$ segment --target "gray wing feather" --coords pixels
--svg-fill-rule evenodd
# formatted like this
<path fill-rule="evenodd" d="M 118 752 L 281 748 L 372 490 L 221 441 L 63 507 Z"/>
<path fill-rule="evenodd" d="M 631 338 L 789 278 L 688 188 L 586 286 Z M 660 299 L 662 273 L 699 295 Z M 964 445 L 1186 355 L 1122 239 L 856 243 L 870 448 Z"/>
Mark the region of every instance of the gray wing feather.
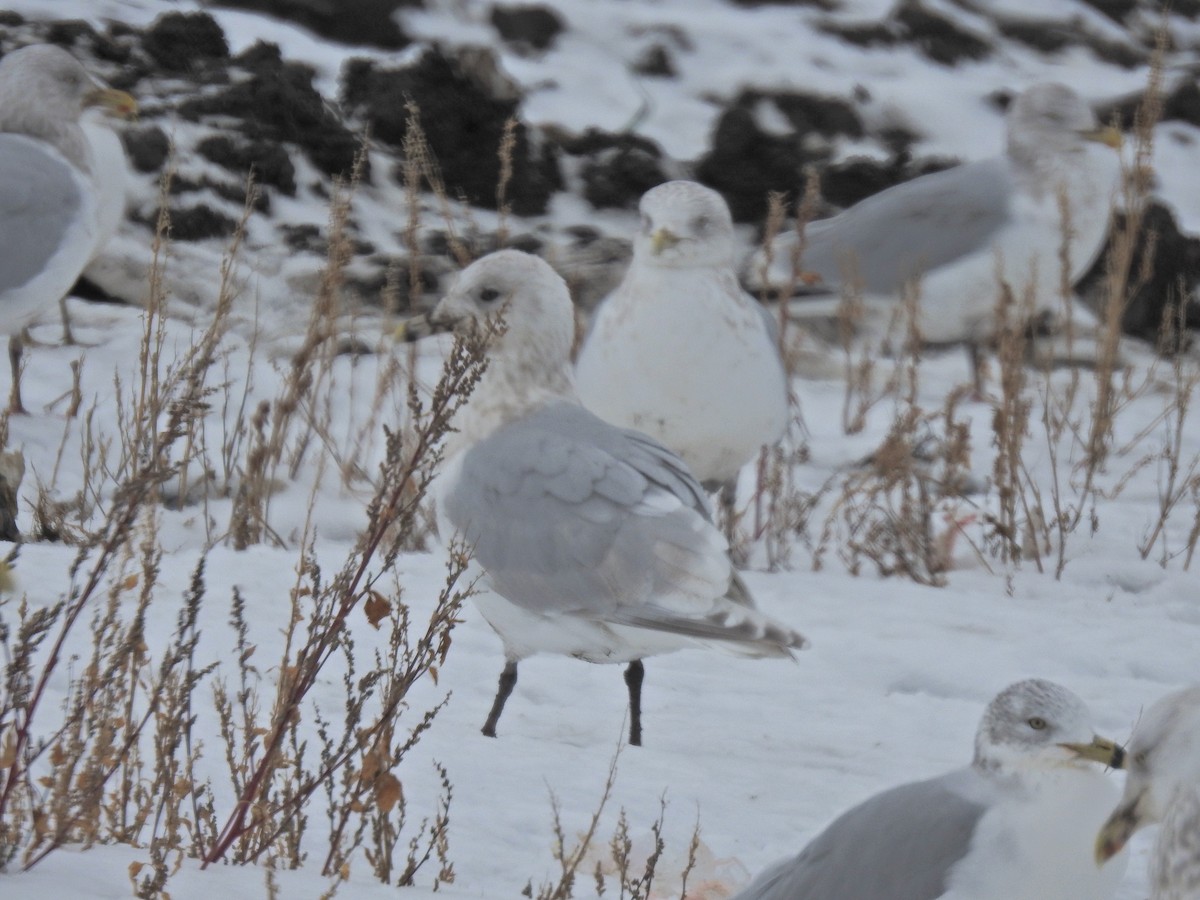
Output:
<path fill-rule="evenodd" d="M 819 275 L 825 287 L 836 287 L 852 272 L 869 293 L 898 293 L 907 280 L 950 263 L 986 247 L 1011 216 L 1011 196 L 1014 188 L 1005 159 L 998 158 L 967 164 L 901 184 L 866 199 L 835 217 L 810 223 L 805 230 L 805 249 L 800 263 L 802 271 Z"/>
<path fill-rule="evenodd" d="M 967 854 L 974 831 L 986 808 L 946 786 L 947 777 L 904 785 L 884 792 L 843 814 L 794 857 L 767 869 L 733 900 L 935 900 L 945 892 L 951 869 Z"/>
<path fill-rule="evenodd" d="M 82 197 L 71 168 L 64 160 L 47 153 L 30 139 L 0 133 L 0 291 L 21 286 L 40 273 L 62 243 L 82 204 Z"/>
<path fill-rule="evenodd" d="M 635 614 L 616 610 L 629 598 L 645 600 L 670 591 L 680 576 L 663 556 L 682 560 L 682 567 L 712 574 L 713 566 L 728 566 L 727 559 L 714 560 L 710 544 L 696 527 L 696 513 L 705 511 L 703 490 L 675 455 L 640 433 L 615 428 L 577 405 L 560 403 L 501 428 L 466 452 L 456 483 L 444 499 L 447 517 L 463 536 L 498 591 L 510 601 L 540 611 L 571 612 L 619 621 Z M 684 504 L 671 513 L 647 515 L 637 509 L 664 491 Z"/>

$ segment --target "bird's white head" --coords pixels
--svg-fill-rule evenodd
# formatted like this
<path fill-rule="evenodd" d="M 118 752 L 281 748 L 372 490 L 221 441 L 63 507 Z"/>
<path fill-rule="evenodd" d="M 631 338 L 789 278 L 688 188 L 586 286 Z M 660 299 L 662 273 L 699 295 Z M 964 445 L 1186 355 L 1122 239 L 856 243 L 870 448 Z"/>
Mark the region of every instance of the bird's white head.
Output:
<path fill-rule="evenodd" d="M 1181 790 L 1200 791 L 1200 684 L 1167 695 L 1150 708 L 1142 718 L 1127 748 L 1127 776 L 1122 799 L 1098 835 L 1096 845 L 1097 861 L 1102 863 L 1121 850 L 1132 835 L 1143 826 L 1162 821 L 1170 805 Z"/>
<path fill-rule="evenodd" d="M 6 98 L 0 105 L 0 131 L 27 135 L 53 144 L 80 168 L 87 168 L 87 156 L 83 148 L 83 138 L 78 122 L 85 109 L 97 107 L 115 115 L 128 118 L 136 113 L 137 103 L 128 93 L 104 86 L 89 74 L 80 62 L 63 48 L 49 44 L 37 44 L 13 50 L 0 60 L 0 97 Z"/>
<path fill-rule="evenodd" d="M 1119 150 L 1122 141 L 1120 132 L 1111 127 L 1098 127 L 1094 112 L 1073 89 L 1058 83 L 1043 83 L 1028 88 L 1013 101 L 1007 116 L 1009 154 L 1034 166 L 1044 161 L 1082 152 L 1092 143 L 1100 143 Z"/>
<path fill-rule="evenodd" d="M 1088 707 L 1078 696 L 1058 684 L 1040 679 L 1029 679 L 1012 684 L 997 695 L 987 707 L 977 731 L 974 764 L 977 768 L 1002 774 L 1023 771 L 1047 771 L 1064 767 L 1082 767 L 1090 760 L 1113 764 L 1117 746 L 1112 742 L 1095 736 Z"/>
<path fill-rule="evenodd" d="M 727 203 L 717 192 L 692 181 L 677 180 L 664 183 L 646 192 L 638 205 L 641 216 L 639 229 L 634 241 L 635 259 L 646 264 L 668 267 L 727 267 L 733 264 L 734 247 L 732 219 Z"/>
<path fill-rule="evenodd" d="M 575 334 L 574 310 L 566 283 L 543 259 L 517 250 L 500 250 L 479 259 L 463 270 L 447 293 L 423 322 L 411 319 L 405 329 L 405 337 L 412 341 L 431 331 L 479 332 L 488 328 L 488 380 L 504 379 L 516 389 L 549 389 L 559 392 L 573 389 L 570 360 Z"/>

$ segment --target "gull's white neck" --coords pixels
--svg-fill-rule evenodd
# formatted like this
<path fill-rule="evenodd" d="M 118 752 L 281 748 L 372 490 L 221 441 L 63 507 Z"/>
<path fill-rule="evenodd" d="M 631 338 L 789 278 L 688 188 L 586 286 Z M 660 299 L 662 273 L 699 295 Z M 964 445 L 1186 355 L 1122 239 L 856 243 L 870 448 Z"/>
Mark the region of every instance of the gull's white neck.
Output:
<path fill-rule="evenodd" d="M 490 356 L 488 366 L 464 407 L 458 411 L 452 422 L 453 431 L 448 434 L 445 443 L 445 458 L 449 459 L 466 448 L 487 437 L 498 428 L 547 405 L 558 402 L 578 402 L 572 369 L 569 364 L 553 364 L 527 347 L 525 353 L 496 353 Z"/>

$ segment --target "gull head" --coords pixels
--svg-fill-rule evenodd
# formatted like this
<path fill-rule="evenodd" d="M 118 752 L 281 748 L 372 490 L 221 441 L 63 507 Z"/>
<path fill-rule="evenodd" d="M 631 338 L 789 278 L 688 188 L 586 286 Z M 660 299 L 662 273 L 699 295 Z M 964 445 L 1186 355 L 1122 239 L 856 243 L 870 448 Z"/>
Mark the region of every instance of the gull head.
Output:
<path fill-rule="evenodd" d="M 1012 684 L 994 698 L 985 711 L 976 735 L 974 765 L 978 768 L 1003 774 L 1083 767 L 1091 760 L 1113 765 L 1119 762 L 1119 750 L 1113 742 L 1095 736 L 1091 724 L 1091 712 L 1080 698 L 1062 686 L 1042 679 L 1031 679 Z"/>
<path fill-rule="evenodd" d="M 399 330 L 398 336 L 410 342 L 435 332 L 490 333 L 487 350 L 491 358 L 512 357 L 530 366 L 537 365 L 556 368 L 568 365 L 575 332 L 574 312 L 568 289 L 562 278 L 542 259 L 521 251 L 501 250 L 480 258 L 462 271 L 449 291 L 430 314 L 409 319 Z"/>
<path fill-rule="evenodd" d="M 1162 821 L 1173 800 L 1181 790 L 1200 790 L 1200 684 L 1167 695 L 1145 713 L 1127 748 L 1127 776 L 1123 795 L 1117 807 L 1098 833 L 1095 850 L 1097 862 L 1101 865 L 1122 849 L 1133 834 L 1142 827 Z"/>
<path fill-rule="evenodd" d="M 1014 99 L 1007 116 L 1009 154 L 1015 159 L 1033 166 L 1044 160 L 1082 152 L 1092 143 L 1099 143 L 1115 149 L 1121 148 L 1121 133 L 1112 127 L 1099 127 L 1093 111 L 1073 89 L 1059 83 L 1042 83 L 1029 88 Z"/>
<path fill-rule="evenodd" d="M 699 267 L 727 267 L 733 264 L 734 246 L 732 220 L 728 206 L 719 193 L 695 182 L 678 180 L 662 184 L 646 192 L 639 203 L 640 225 L 634 241 L 634 262 L 674 268 Z"/>
<path fill-rule="evenodd" d="M 8 94 L 10 105 L 40 107 L 44 116 L 62 121 L 77 121 L 86 109 L 95 107 L 122 118 L 132 117 L 137 112 L 137 102 L 128 93 L 105 86 L 90 75 L 79 61 L 63 48 L 49 44 L 27 46 L 13 51 L 0 60 L 0 83 Z"/>

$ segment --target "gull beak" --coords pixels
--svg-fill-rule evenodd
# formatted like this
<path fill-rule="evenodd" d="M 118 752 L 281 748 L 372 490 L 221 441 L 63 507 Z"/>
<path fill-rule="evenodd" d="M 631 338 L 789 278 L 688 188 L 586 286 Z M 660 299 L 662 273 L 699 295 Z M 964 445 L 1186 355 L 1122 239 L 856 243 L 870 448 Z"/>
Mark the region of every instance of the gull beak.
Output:
<path fill-rule="evenodd" d="M 14 593 L 17 587 L 16 582 L 11 565 L 6 558 L 0 561 L 0 593 Z"/>
<path fill-rule="evenodd" d="M 134 97 L 126 92 L 108 87 L 99 87 L 86 94 L 83 103 L 85 107 L 98 107 L 108 114 L 123 119 L 131 119 L 136 117 L 138 110 L 138 104 Z"/>
<path fill-rule="evenodd" d="M 1120 770 L 1124 767 L 1125 755 L 1124 749 L 1114 741 L 1095 735 L 1091 743 L 1062 743 L 1058 745 L 1072 752 L 1078 758 L 1099 763 L 1107 767 Z"/>
<path fill-rule="evenodd" d="M 661 227 L 654 232 L 651 236 L 651 248 L 655 256 L 660 255 L 664 250 L 674 246 L 681 241 L 672 231 L 665 227 Z"/>
<path fill-rule="evenodd" d="M 1130 801 L 1120 804 L 1101 828 L 1096 838 L 1094 852 L 1097 865 L 1102 866 L 1110 859 L 1122 850 L 1132 835 L 1141 827 L 1151 822 L 1146 814 L 1144 801 L 1146 794 L 1142 791 Z"/>
<path fill-rule="evenodd" d="M 1086 140 L 1100 143 L 1119 151 L 1123 145 L 1123 135 L 1118 129 L 1112 126 L 1106 126 L 1101 128 L 1079 131 L 1080 136 Z"/>
<path fill-rule="evenodd" d="M 451 330 L 452 326 L 440 320 L 433 318 L 432 314 L 424 313 L 412 317 L 403 321 L 396 326 L 393 332 L 394 339 L 399 342 L 412 343 L 429 336 Z"/>

